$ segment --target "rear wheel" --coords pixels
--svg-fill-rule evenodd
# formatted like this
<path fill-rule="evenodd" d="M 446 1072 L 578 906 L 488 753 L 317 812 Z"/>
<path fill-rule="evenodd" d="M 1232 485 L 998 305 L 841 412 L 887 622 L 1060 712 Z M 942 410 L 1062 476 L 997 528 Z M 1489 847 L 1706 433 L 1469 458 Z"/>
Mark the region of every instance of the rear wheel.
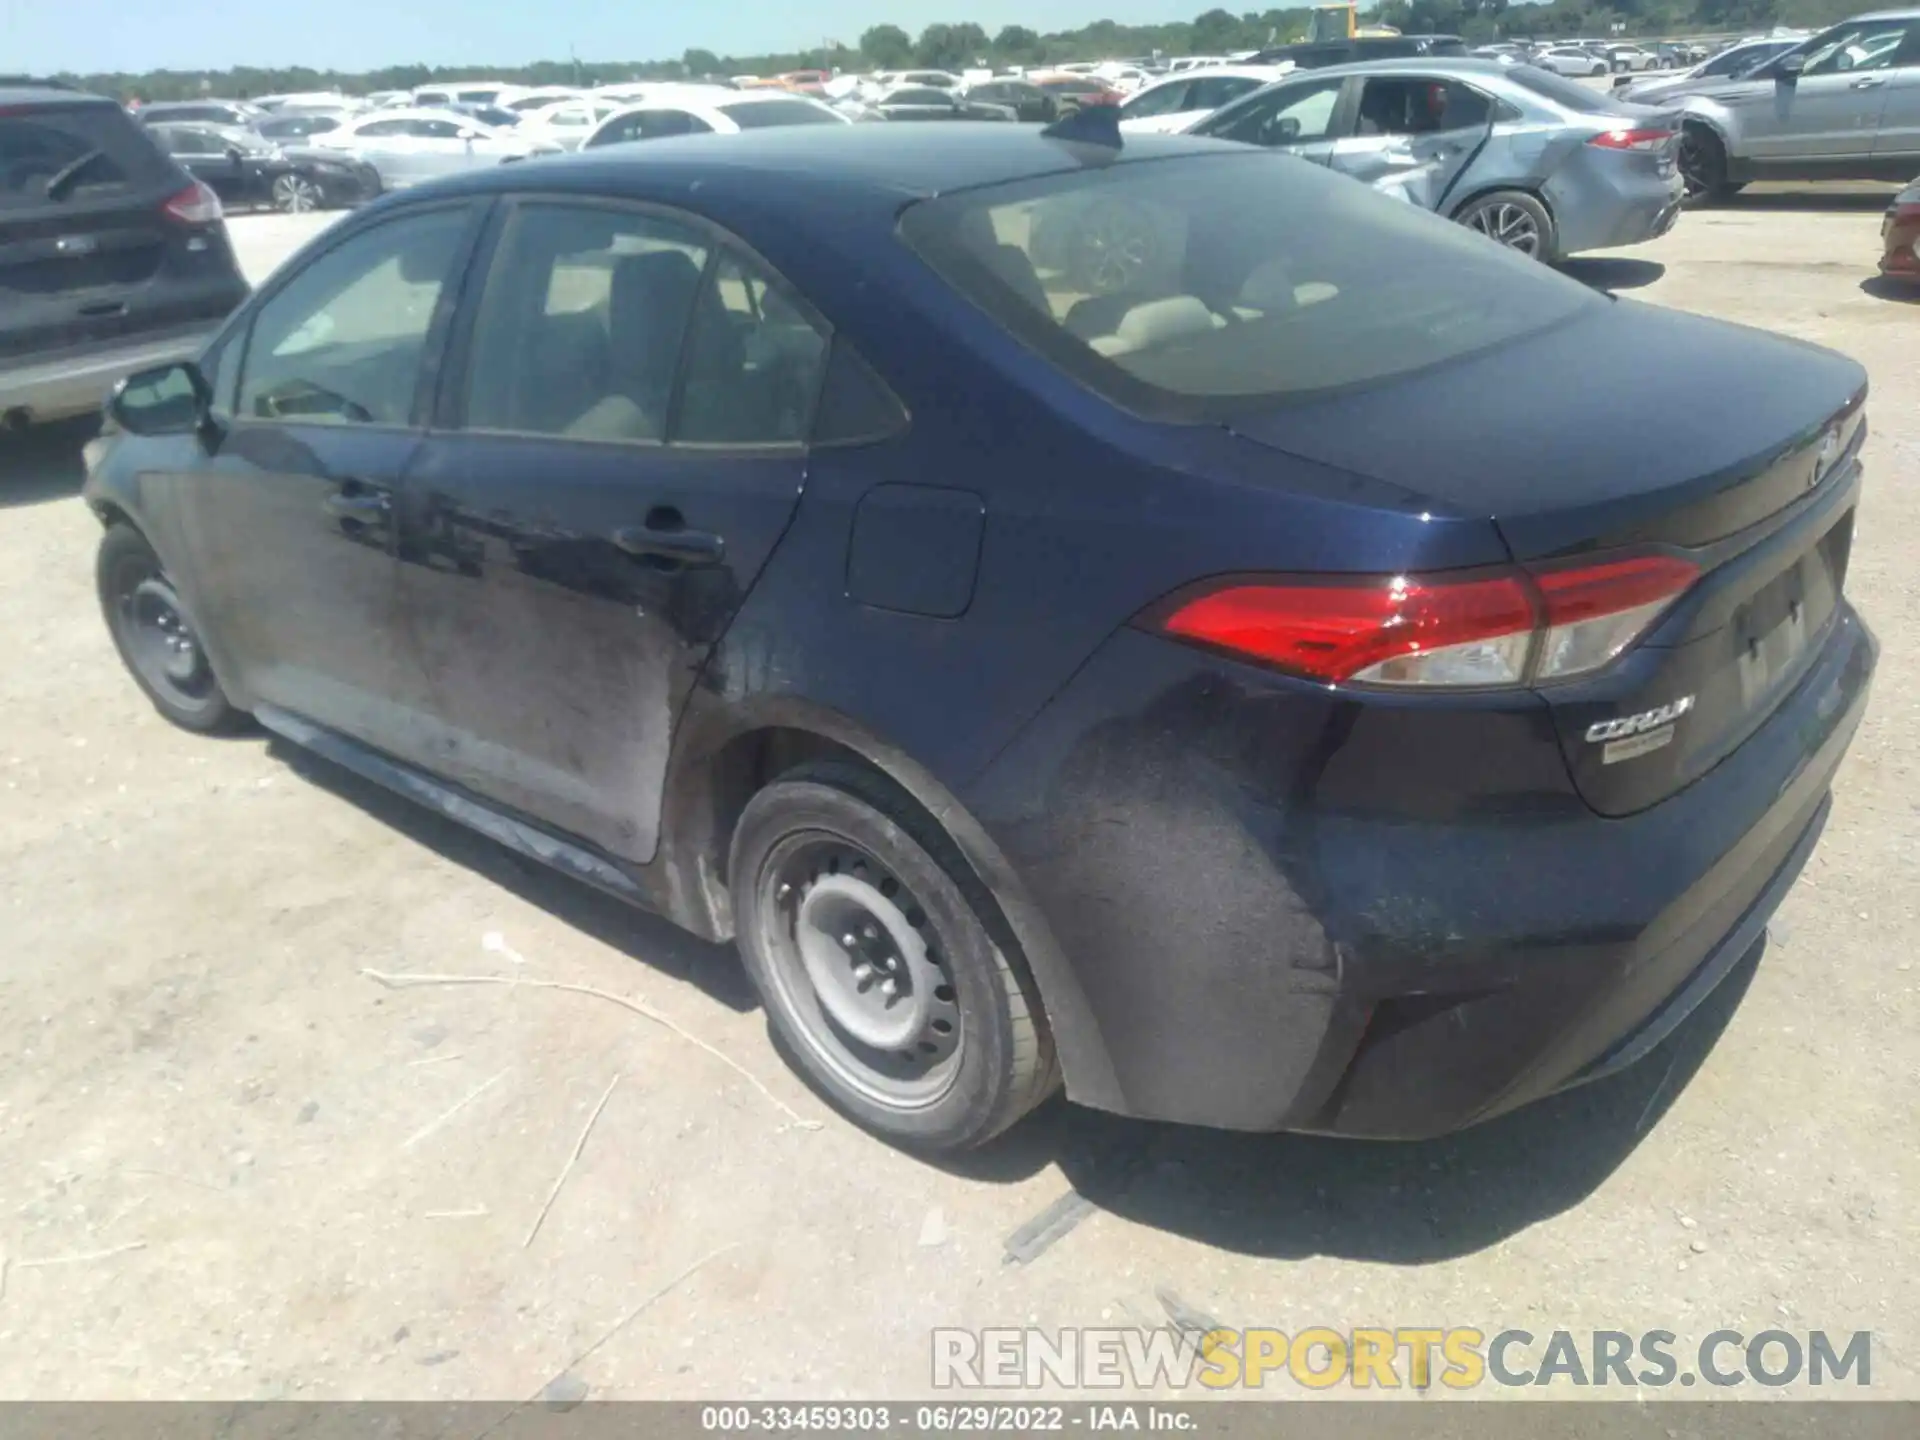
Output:
<path fill-rule="evenodd" d="M 1741 188 L 1727 180 L 1727 159 L 1724 146 L 1713 132 L 1698 124 L 1690 124 L 1683 127 L 1678 149 L 1677 162 L 1685 187 L 1685 201 L 1692 206 L 1703 206 L 1728 197 Z"/>
<path fill-rule="evenodd" d="M 1518 191 L 1497 191 L 1471 200 L 1454 215 L 1457 222 L 1519 253 L 1547 262 L 1557 259 L 1557 235 L 1551 215 L 1536 197 Z"/>
<path fill-rule="evenodd" d="M 109 631 L 126 668 L 162 715 L 183 728 L 200 733 L 224 733 L 244 728 L 248 717 L 229 703 L 210 667 L 205 648 L 159 558 L 142 535 L 125 523 L 110 527 L 101 541 L 96 568 L 97 589 Z"/>
<path fill-rule="evenodd" d="M 1004 1130 L 1047 1096 L 1056 1082 L 1051 1041 L 1025 968 L 996 943 L 984 919 L 992 906 L 944 832 L 900 791 L 858 767 L 826 762 L 793 772 L 754 795 L 739 820 L 732 847 L 730 877 L 739 947 L 785 1053 L 830 1100 L 862 1125 L 899 1144 L 948 1152 L 978 1145 Z"/>

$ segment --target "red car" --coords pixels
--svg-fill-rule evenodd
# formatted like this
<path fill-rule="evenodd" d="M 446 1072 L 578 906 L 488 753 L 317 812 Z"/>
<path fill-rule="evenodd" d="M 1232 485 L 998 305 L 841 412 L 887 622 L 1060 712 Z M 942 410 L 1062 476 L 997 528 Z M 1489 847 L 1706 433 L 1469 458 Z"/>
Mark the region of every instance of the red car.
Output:
<path fill-rule="evenodd" d="M 1898 194 L 1888 209 L 1883 226 L 1884 251 L 1880 264 L 1881 273 L 1891 277 L 1920 281 L 1920 178 Z"/>
<path fill-rule="evenodd" d="M 825 83 L 830 77 L 827 71 L 815 70 L 801 70 L 784 74 L 779 77 L 778 83 L 785 88 L 800 93 L 818 96 L 823 93 Z"/>

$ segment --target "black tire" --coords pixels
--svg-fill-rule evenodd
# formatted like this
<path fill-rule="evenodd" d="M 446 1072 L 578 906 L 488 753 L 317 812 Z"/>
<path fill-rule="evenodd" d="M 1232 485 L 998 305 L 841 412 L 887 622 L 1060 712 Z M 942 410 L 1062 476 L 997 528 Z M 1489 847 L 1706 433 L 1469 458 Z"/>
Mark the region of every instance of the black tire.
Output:
<path fill-rule="evenodd" d="M 729 871 L 738 945 L 783 1054 L 829 1101 L 859 1124 L 894 1143 L 927 1152 L 952 1152 L 978 1146 L 1005 1130 L 1047 1097 L 1059 1083 L 1055 1057 L 1036 989 L 1011 940 L 996 942 L 997 911 L 947 835 L 902 790 L 851 763 L 819 762 L 788 773 L 752 797 L 734 830 Z M 909 1041 L 872 1047 L 840 1023 L 842 1013 L 868 1028 L 926 1017 Z"/>
<path fill-rule="evenodd" d="M 107 627 L 125 667 L 158 711 L 177 726 L 201 734 L 233 733 L 247 728 L 249 717 L 230 703 L 212 670 L 199 634 L 151 545 L 133 526 L 118 522 L 108 528 L 100 543 L 96 565 L 97 589 Z"/>
<path fill-rule="evenodd" d="M 1457 222 L 1521 253 L 1551 265 L 1559 259 L 1556 228 L 1552 216 L 1537 198 L 1525 192 L 1502 190 L 1475 197 L 1457 210 L 1453 217 Z"/>
<path fill-rule="evenodd" d="M 1678 164 L 1686 187 L 1685 204 L 1696 208 L 1712 204 L 1729 197 L 1740 187 L 1729 182 L 1727 176 L 1727 159 L 1724 146 L 1714 132 L 1702 125 L 1686 123 L 1683 127 L 1678 153 Z"/>

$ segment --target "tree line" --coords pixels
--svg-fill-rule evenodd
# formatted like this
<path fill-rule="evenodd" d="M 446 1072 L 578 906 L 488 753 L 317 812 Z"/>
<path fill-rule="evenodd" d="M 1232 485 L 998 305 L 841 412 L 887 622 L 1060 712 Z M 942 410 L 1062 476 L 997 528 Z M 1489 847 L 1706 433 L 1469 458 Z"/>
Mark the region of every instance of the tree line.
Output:
<path fill-rule="evenodd" d="M 1101 58 L 1229 54 L 1305 38 L 1312 13 L 1306 6 L 1236 14 L 1217 7 L 1186 21 L 1133 26 L 1102 19 L 1076 30 L 1045 33 L 1014 24 L 991 34 L 974 22 L 928 24 L 916 37 L 893 23 L 874 24 L 850 44 L 833 41 L 806 50 L 752 55 L 723 55 L 709 49 L 689 49 L 676 59 L 633 61 L 546 60 L 513 66 L 454 67 L 407 64 L 354 73 L 295 66 L 279 68 L 240 67 L 223 71 L 74 74 L 59 77 L 98 92 L 149 101 L 184 99 L 206 94 L 228 97 L 323 90 L 357 93 L 404 89 L 481 74 L 524 85 L 581 85 L 748 74 L 772 75 L 800 69 L 854 71 L 922 68 L 1025 67 Z M 1506 36 L 1538 37 L 1611 35 L 1646 36 L 1757 30 L 1783 23 L 1817 28 L 1863 10 L 1858 0 L 1551 0 L 1545 4 L 1509 5 L 1508 0 L 1379 0 L 1362 18 L 1413 33 L 1458 34 L 1476 43 Z"/>

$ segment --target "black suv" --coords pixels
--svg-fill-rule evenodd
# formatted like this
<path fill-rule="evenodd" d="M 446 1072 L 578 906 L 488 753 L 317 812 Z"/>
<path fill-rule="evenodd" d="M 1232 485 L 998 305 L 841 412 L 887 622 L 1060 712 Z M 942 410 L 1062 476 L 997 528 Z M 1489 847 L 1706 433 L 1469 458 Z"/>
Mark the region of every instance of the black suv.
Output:
<path fill-rule="evenodd" d="M 248 293 L 229 242 L 217 196 L 177 165 L 117 103 L 53 85 L 0 85 L 0 427 L 59 418 L 97 409 L 110 385 L 133 371 L 195 355 L 215 327 Z"/>
<path fill-rule="evenodd" d="M 1292 61 L 1300 70 L 1376 60 L 1418 57 L 1456 57 L 1468 54 L 1464 41 L 1455 35 L 1400 35 L 1396 36 L 1359 36 L 1335 40 L 1303 42 L 1276 47 L 1259 52 L 1244 63 L 1266 65 Z"/>

